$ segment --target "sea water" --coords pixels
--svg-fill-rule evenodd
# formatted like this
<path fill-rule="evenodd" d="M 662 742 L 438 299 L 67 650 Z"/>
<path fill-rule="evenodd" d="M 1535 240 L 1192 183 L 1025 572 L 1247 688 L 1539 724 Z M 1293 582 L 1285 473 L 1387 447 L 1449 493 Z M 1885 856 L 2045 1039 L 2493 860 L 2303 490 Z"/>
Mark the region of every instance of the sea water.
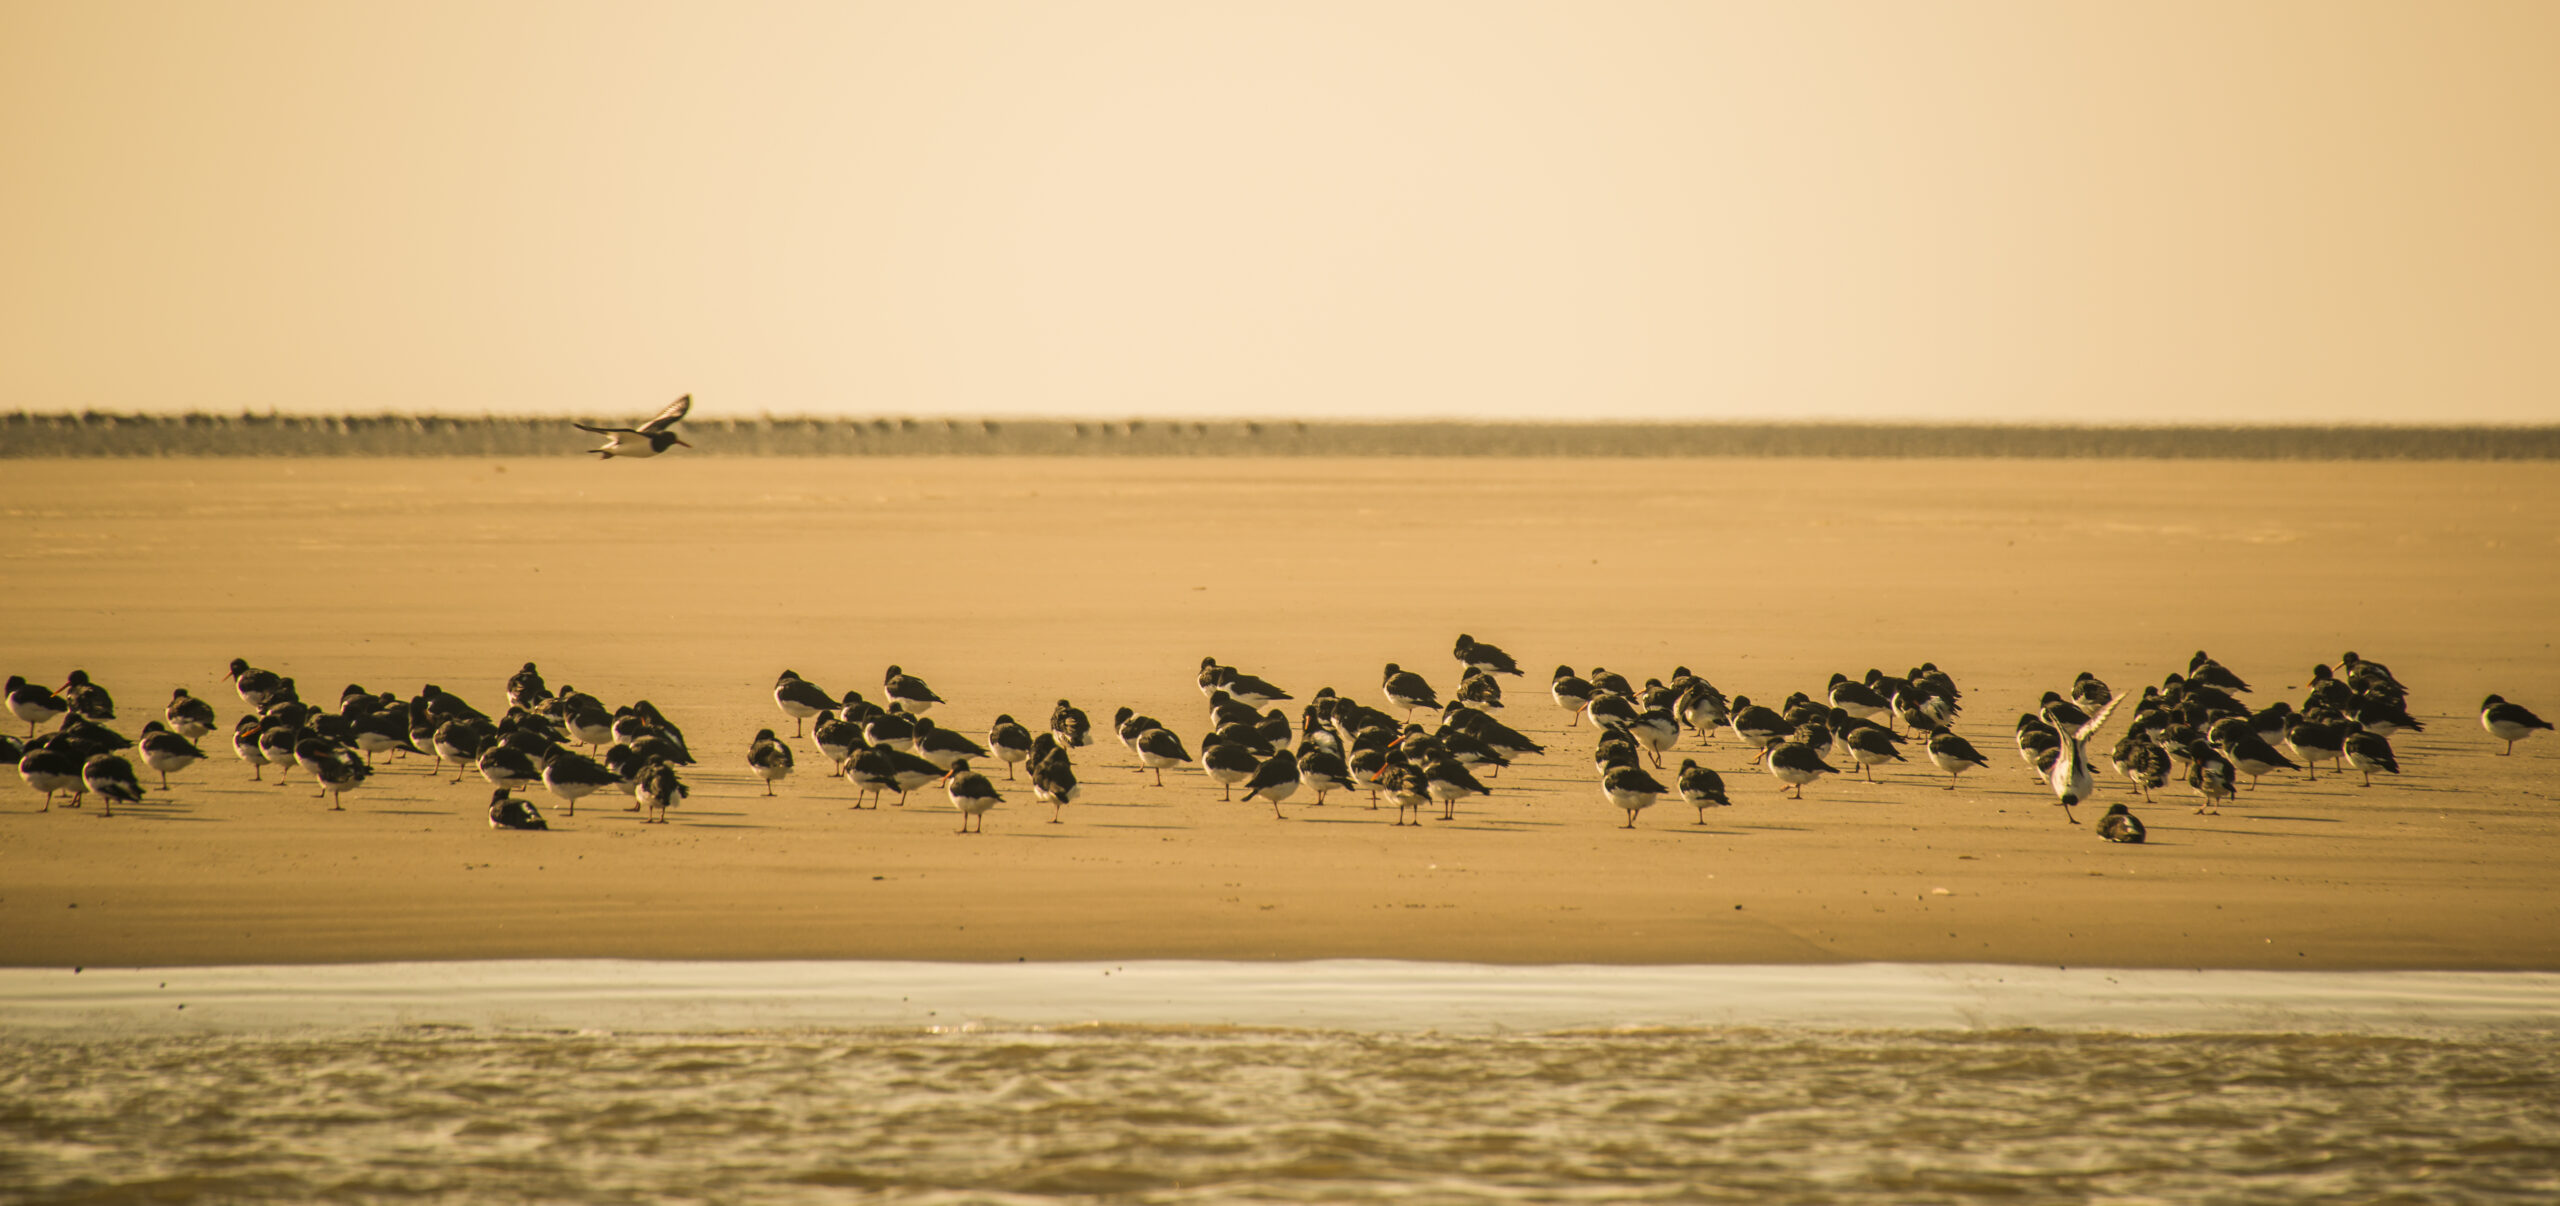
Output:
<path fill-rule="evenodd" d="M 937 1022 L 733 1028 L 737 1009 L 664 988 L 736 974 L 793 981 L 770 965 L 472 965 L 441 986 L 417 980 L 420 967 L 95 973 L 0 973 L 0 1199 L 15 1201 L 997 1201 L 1075 1197 L 1130 1202 L 1341 1201 L 2560 1201 L 2560 1038 L 2549 1023 L 2550 977 L 2438 978 L 2424 1008 L 2330 1005 L 2290 1032 L 2210 1026 L 2167 1032 L 2070 1020 L 2054 978 L 2004 969 L 1982 991 L 2065 1020 L 2062 1029 L 1959 1021 L 1916 1028 L 1773 1023 L 1518 1030 L 1512 1022 L 1555 1020 L 1569 998 L 1601 1013 L 1657 1010 L 1589 968 L 1578 991 L 1441 1031 L 1397 1013 L 1395 1000 L 1347 995 L 1406 987 L 1435 1010 L 1462 995 L 1467 969 L 1369 965 L 1054 966 L 1043 970 L 941 967 L 942 981 L 840 966 L 875 1004 L 932 1011 Z M 1318 982 L 1317 996 L 1375 1010 L 1390 1020 L 1368 1027 L 994 1019 L 969 991 L 1008 993 L 1069 975 L 1158 981 L 1127 996 L 1162 1002 L 1168 984 Z M 1756 983 L 1745 969 L 1688 969 L 1698 985 L 1741 980 L 1774 1010 L 1894 983 L 1900 969 L 1799 969 Z M 1474 969 L 1491 999 L 1568 969 Z M 2353 997 L 2389 980 L 2306 976 L 2300 997 Z M 839 982 L 803 966 L 804 1010 L 846 996 Z M 1246 1019 L 1297 1009 L 1201 989 Z M 2184 983 L 2181 999 L 2211 1005 L 2210 974 Z M 1677 985 L 1677 971 L 1628 969 L 1637 984 Z M 656 1028 L 576 1028 L 577 1015 Z"/>

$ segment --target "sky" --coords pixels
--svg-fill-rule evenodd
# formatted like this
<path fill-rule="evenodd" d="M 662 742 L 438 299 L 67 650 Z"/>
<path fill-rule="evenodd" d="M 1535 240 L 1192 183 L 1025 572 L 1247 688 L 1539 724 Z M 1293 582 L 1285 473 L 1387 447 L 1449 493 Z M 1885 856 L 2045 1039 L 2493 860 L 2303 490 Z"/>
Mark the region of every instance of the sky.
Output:
<path fill-rule="evenodd" d="M 644 414 L 688 391 L 702 413 L 2182 422 L 2560 422 L 2560 3 L 2315 0 L 1631 2 L 656 2 L 652 0 L 0 0 L 0 409 Z"/>

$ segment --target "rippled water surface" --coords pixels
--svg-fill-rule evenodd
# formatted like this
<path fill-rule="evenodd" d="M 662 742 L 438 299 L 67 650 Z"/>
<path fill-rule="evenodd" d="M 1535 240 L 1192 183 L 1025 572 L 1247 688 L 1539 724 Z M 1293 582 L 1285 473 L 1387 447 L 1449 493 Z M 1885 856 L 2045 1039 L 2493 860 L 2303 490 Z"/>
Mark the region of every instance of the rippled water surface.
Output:
<path fill-rule="evenodd" d="M 167 1037 L 0 1041 L 0 1187 L 26 1201 L 303 1200 L 317 1198 L 827 1201 L 851 1198 L 958 1201 L 1065 1195 L 1132 1201 L 1534 1200 L 1947 1201 L 1996 1198 L 2134 1201 L 2560 1201 L 2560 1044 L 2546 1037 L 2443 1040 L 2297 1036 L 2137 1037 L 2057 1034 L 1700 1032 L 1486 1037 L 1106 1028 L 945 1034 L 881 1031 L 662 1037 L 405 1030 L 321 1037 Z"/>

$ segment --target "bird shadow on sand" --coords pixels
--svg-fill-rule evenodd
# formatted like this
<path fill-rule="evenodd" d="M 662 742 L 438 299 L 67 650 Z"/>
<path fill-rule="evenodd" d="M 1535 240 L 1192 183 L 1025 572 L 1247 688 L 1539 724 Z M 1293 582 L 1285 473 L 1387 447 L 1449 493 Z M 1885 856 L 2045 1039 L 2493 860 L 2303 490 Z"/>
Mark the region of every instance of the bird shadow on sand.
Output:
<path fill-rule="evenodd" d="M 2343 824 L 2342 818 L 2322 818 L 2257 814 L 2235 814 L 2249 820 L 2312 823 Z"/>

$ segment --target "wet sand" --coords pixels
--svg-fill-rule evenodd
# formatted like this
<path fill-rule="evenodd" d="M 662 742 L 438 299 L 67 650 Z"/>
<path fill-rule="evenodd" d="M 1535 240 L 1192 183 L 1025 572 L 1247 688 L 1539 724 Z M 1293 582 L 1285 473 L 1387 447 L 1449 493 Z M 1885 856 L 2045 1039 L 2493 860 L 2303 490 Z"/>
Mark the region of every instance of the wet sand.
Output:
<path fill-rule="evenodd" d="M 2501 759 L 2472 716 L 2490 690 L 2560 714 L 2560 665 L 2547 628 L 2560 609 L 2560 478 L 2543 465 L 1928 461 L 719 460 L 676 456 L 651 462 L 345 460 L 18 461 L 0 484 L 0 668 L 52 683 L 79 666 L 114 690 L 129 734 L 181 685 L 239 714 L 220 669 L 234 655 L 292 676 L 316 699 L 351 681 L 407 694 L 432 681 L 490 709 L 522 660 L 615 704 L 646 696 L 686 728 L 702 761 L 677 824 L 647 827 L 607 803 L 524 835 L 485 826 L 486 789 L 394 761 L 334 814 L 303 783 L 257 784 L 225 748 L 134 810 L 42 813 L 22 783 L 0 788 L 0 964 L 45 967 L 526 958 L 1055 960 L 1384 958 L 1505 963 L 1953 962 L 2173 968 L 2560 969 L 2560 742 L 2545 734 Z M 1102 718 L 1124 703 L 1167 719 L 1195 745 L 1204 710 L 1190 676 L 1208 654 L 1308 695 L 1325 683 L 1369 702 L 1390 659 L 1452 686 L 1455 632 L 1501 643 L 1530 667 L 1503 718 L 1552 743 L 1447 822 L 1397 830 L 1357 799 L 1283 810 L 1228 803 L 1193 769 L 1152 789 L 1114 741 L 1080 752 L 1088 799 L 1053 826 L 1022 790 L 967 839 L 931 790 L 904 807 L 862 812 L 802 743 L 801 773 L 767 800 L 741 761 L 748 736 L 783 719 L 769 685 L 786 665 L 839 693 L 899 662 L 952 701 L 933 716 L 976 734 L 1000 711 L 1036 725 L 1061 694 Z M 2391 664 L 2430 731 L 2397 740 L 2406 774 L 2377 783 L 2275 781 L 2205 818 L 2173 792 L 2146 809 L 2150 845 L 2113 848 L 2061 820 L 2007 741 L 2016 712 L 2084 668 L 2126 689 L 2157 680 L 2206 647 L 2274 699 L 2348 648 Z M 1591 784 L 1588 729 L 1564 735 L 1539 670 L 1601 663 L 1640 679 L 1685 663 L 1728 691 L 1771 700 L 1845 670 L 1945 666 L 1968 694 L 1961 729 L 1994 760 L 1955 792 L 1910 769 L 1873 784 L 1827 779 L 1791 801 L 1728 740 L 1679 750 L 1727 773 L 1737 805 L 1709 817 L 1662 805 L 1627 832 Z"/>

